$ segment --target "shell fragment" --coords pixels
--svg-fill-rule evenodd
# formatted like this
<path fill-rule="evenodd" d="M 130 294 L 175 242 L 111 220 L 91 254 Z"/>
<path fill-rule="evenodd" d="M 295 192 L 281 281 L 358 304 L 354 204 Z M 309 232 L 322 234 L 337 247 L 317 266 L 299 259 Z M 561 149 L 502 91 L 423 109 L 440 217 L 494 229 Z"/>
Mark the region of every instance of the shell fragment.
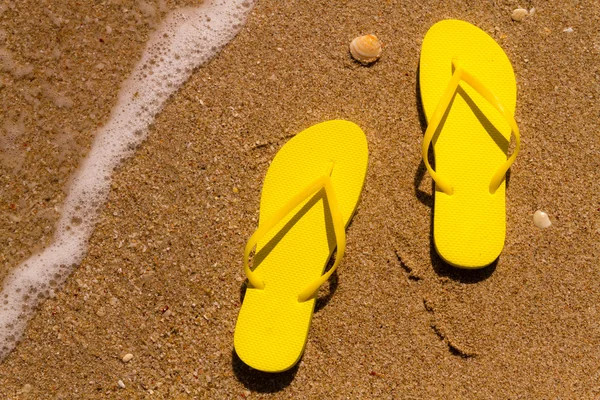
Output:
<path fill-rule="evenodd" d="M 541 210 L 537 210 L 534 214 L 533 219 L 535 226 L 541 229 L 548 228 L 552 224 L 547 214 Z"/>
<path fill-rule="evenodd" d="M 376 61 L 381 55 L 382 49 L 381 44 L 376 36 L 372 34 L 356 37 L 350 44 L 350 52 L 353 58 L 362 64 L 366 65 Z"/>

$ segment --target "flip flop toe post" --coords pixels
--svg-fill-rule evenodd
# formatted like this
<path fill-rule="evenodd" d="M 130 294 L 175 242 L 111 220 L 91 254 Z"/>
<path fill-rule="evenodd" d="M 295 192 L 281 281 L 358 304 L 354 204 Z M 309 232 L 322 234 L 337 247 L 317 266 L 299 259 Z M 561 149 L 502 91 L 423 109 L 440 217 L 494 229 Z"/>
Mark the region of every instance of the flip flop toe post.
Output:
<path fill-rule="evenodd" d="M 253 368 L 267 372 L 282 372 L 294 366 L 303 354 L 307 339 L 319 286 L 329 278 L 341 260 L 345 246 L 345 229 L 355 211 L 365 179 L 368 156 L 366 137 L 358 126 L 348 121 L 334 120 L 315 125 L 299 133 L 280 149 L 269 167 L 262 189 L 259 226 L 248 242 L 245 251 L 244 265 L 249 282 L 234 332 L 234 347 L 241 360 Z M 333 267 L 324 274 L 327 263 L 336 247 L 338 249 Z M 250 268 L 248 258 L 253 247 L 256 251 Z"/>

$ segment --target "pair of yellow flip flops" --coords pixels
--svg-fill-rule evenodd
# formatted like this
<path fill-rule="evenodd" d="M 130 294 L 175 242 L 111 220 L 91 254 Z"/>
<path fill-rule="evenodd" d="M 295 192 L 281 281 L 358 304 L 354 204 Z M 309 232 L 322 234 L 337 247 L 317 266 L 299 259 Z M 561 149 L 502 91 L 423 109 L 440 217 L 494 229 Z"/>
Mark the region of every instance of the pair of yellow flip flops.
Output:
<path fill-rule="evenodd" d="M 334 272 L 343 256 L 345 247 L 345 229 L 355 211 L 364 184 L 368 160 L 367 138 L 358 126 L 348 121 L 335 120 L 317 124 L 298 134 L 281 148 L 268 169 L 261 196 L 259 227 L 247 243 L 244 256 L 244 267 L 249 283 L 236 326 L 234 344 L 238 356 L 252 368 L 269 372 L 283 372 L 297 363 L 305 347 L 318 289 Z M 488 265 L 498 257 L 503 246 L 505 233 L 505 174 L 515 158 L 519 147 L 519 132 L 513 117 L 516 100 L 516 82 L 510 61 L 497 43 L 483 31 L 463 21 L 447 20 L 433 25 L 425 37 L 420 58 L 420 82 L 422 102 L 428 122 L 422 148 L 424 162 L 436 184 L 434 223 L 434 244 L 439 255 L 450 264 L 465 268 L 478 268 Z M 436 172 L 431 168 L 426 155 L 431 143 L 435 152 Z M 507 161 L 511 130 L 516 137 L 516 149 Z M 335 264 L 323 275 L 327 263 L 337 246 Z M 255 248 L 252 270 L 249 265 L 250 252 Z"/>

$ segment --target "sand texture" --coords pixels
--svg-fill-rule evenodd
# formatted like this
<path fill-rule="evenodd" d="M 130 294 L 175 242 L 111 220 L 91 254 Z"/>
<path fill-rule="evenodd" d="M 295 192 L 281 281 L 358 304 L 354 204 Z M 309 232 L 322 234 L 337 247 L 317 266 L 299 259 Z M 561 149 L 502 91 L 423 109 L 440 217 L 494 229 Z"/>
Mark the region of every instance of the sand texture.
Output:
<path fill-rule="evenodd" d="M 600 104 L 600 6 L 597 1 L 393 1 L 295 1 L 259 0 L 240 34 L 217 57 L 197 71 L 158 116 L 145 143 L 113 176 L 112 190 L 102 212 L 87 255 L 55 297 L 43 302 L 16 349 L 0 365 L 0 399 L 132 398 L 180 399 L 203 398 L 596 398 L 600 397 L 600 182 Z M 105 122 L 116 99 L 119 83 L 127 77 L 141 53 L 149 34 L 168 10 L 199 1 L 18 1 L 0 4 L 0 280 L 21 261 L 50 242 L 70 178 L 89 149 L 96 128 Z M 270 376 L 247 368 L 233 353 L 233 332 L 245 285 L 242 264 L 243 246 L 256 227 L 262 180 L 275 153 L 291 136 L 316 123 L 337 118 L 352 120 L 365 131 L 371 155 L 360 206 L 347 232 L 347 251 L 337 275 L 322 288 L 303 359 L 292 371 Z M 460 271 L 441 262 L 431 243 L 432 183 L 419 156 L 425 124 L 418 94 L 417 71 L 421 41 L 431 24 L 446 18 L 463 19 L 485 30 L 502 46 L 514 66 L 518 87 L 516 118 L 522 134 L 522 151 L 511 169 L 507 195 L 507 238 L 498 262 L 481 271 Z M 348 45 L 354 36 L 375 33 L 384 45 L 381 60 L 364 67 L 349 57 Z M 533 225 L 533 214 L 538 208 L 548 213 L 553 226 L 542 230 Z M 517 7 L 536 8 L 535 14 L 515 23 L 510 16 Z M 126 353 L 134 354 L 128 363 L 121 361 Z"/>

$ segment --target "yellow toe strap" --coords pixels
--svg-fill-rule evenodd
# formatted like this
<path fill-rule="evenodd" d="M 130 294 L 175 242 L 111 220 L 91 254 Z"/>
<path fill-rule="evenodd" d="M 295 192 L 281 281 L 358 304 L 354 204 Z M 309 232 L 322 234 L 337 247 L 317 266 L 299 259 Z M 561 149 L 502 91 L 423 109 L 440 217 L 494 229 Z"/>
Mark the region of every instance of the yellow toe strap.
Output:
<path fill-rule="evenodd" d="M 338 266 L 344 254 L 346 242 L 345 239 L 345 228 L 340 210 L 330 177 L 333 169 L 333 162 L 331 162 L 325 174 L 314 181 L 296 195 L 285 204 L 267 220 L 263 222 L 259 228 L 251 235 L 246 245 L 244 253 L 244 271 L 251 285 L 257 289 L 264 289 L 266 284 L 258 275 L 257 272 L 251 270 L 249 266 L 249 259 L 250 253 L 261 238 L 265 235 L 299 205 L 323 188 L 324 187 L 333 223 L 337 246 L 337 253 L 334 265 L 329 271 L 321 276 L 301 291 L 298 296 L 298 302 L 304 302 L 311 298 L 318 290 L 321 285 L 331 276 Z"/>
<path fill-rule="evenodd" d="M 432 168 L 428 160 L 428 150 L 433 137 L 456 91 L 461 80 L 465 81 L 492 105 L 505 119 L 509 125 L 515 138 L 516 146 L 514 151 L 507 161 L 500 166 L 491 178 L 489 190 L 492 194 L 496 191 L 502 182 L 507 171 L 515 160 L 520 148 L 520 136 L 519 129 L 513 116 L 508 113 L 495 94 L 484 85 L 481 81 L 464 69 L 458 61 L 453 58 L 452 63 L 454 70 L 453 75 L 429 122 L 424 137 L 422 145 L 422 155 L 425 165 L 438 188 L 448 195 L 453 195 L 453 189 L 452 184 L 445 178 L 437 174 Z"/>

